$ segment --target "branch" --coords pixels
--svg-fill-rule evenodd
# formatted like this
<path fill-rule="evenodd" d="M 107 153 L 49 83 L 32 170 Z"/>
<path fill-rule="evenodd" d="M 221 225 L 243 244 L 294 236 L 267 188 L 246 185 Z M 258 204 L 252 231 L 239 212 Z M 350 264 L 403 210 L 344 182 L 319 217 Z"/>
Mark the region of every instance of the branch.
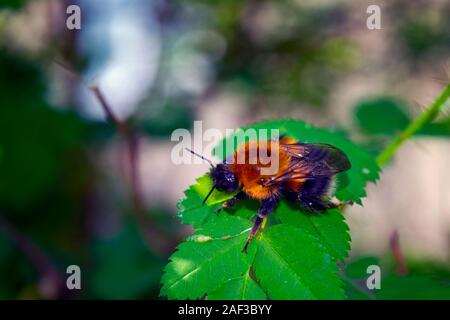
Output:
<path fill-rule="evenodd" d="M 108 119 L 119 131 L 122 136 L 128 140 L 131 136 L 130 130 L 127 124 L 117 118 L 110 107 L 101 91 L 97 85 L 91 85 L 89 88 L 97 99 L 101 105 Z"/>
<path fill-rule="evenodd" d="M 447 84 L 447 86 L 436 100 L 418 117 L 402 132 L 385 148 L 377 158 L 377 164 L 381 167 L 387 163 L 394 155 L 399 147 L 407 140 L 411 137 L 417 132 L 426 124 L 434 120 L 447 101 L 450 96 L 450 84 Z"/>
<path fill-rule="evenodd" d="M 130 185 L 130 190 L 133 208 L 133 212 L 136 216 L 140 232 L 148 247 L 151 251 L 165 255 L 171 249 L 173 242 L 178 242 L 178 239 L 174 239 L 156 228 L 146 207 L 142 197 L 140 176 L 138 171 L 139 165 L 139 137 L 127 123 L 121 120 L 116 116 L 99 87 L 92 84 L 88 86 L 100 104 L 106 116 L 108 121 L 114 125 L 126 143 L 127 147 L 127 155 Z M 60 61 L 54 61 L 55 64 L 74 77 L 78 81 L 85 83 L 77 73 L 73 71 L 71 67 Z"/>
<path fill-rule="evenodd" d="M 30 239 L 18 230 L 1 215 L 0 216 L 0 231 L 17 246 L 17 247 L 30 261 L 38 271 L 41 276 L 39 285 L 39 289 L 43 297 L 47 299 L 55 299 L 62 296 L 64 289 L 64 281 L 62 276 L 52 262 L 45 252 Z"/>
<path fill-rule="evenodd" d="M 400 248 L 399 234 L 397 230 L 396 230 L 391 234 L 390 241 L 390 247 L 395 260 L 397 273 L 402 276 L 408 274 L 408 270 L 404 256 L 401 247 Z"/>
<path fill-rule="evenodd" d="M 153 251 L 164 255 L 170 248 L 170 239 L 156 227 L 156 224 L 152 221 L 151 217 L 145 207 L 141 192 L 141 185 L 140 176 L 138 171 L 139 167 L 139 136 L 129 127 L 127 123 L 119 119 L 114 113 L 100 89 L 97 85 L 91 85 L 90 89 L 101 105 L 108 119 L 117 129 L 127 145 L 127 157 L 129 164 L 129 170 L 130 188 L 133 207 L 141 234 L 145 240 L 148 247 Z"/>

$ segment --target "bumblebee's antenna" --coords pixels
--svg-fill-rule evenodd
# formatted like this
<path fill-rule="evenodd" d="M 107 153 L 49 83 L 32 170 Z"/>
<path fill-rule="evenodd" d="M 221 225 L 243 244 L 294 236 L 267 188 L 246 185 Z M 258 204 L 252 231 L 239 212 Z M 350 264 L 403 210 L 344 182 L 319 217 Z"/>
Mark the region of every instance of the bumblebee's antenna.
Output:
<path fill-rule="evenodd" d="M 214 184 L 213 186 L 202 202 L 202 206 L 203 205 L 205 204 L 207 200 L 210 196 L 216 187 Z"/>
<path fill-rule="evenodd" d="M 202 159 L 208 162 L 213 169 L 214 167 L 214 165 L 211 160 L 210 160 L 199 154 L 198 154 L 192 150 L 188 148 L 185 148 L 186 150 Z"/>

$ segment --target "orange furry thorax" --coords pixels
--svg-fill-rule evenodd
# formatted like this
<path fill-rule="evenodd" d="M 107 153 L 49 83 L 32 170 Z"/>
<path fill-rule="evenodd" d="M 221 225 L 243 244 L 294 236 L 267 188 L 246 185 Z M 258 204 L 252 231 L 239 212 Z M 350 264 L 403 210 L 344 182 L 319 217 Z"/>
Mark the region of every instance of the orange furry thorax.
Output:
<path fill-rule="evenodd" d="M 237 177 L 244 192 L 251 198 L 259 200 L 263 200 L 276 195 L 281 191 L 279 186 L 275 185 L 267 186 L 263 184 L 272 178 L 281 175 L 290 167 L 291 157 L 280 147 L 280 143 L 289 143 L 293 139 L 284 138 L 279 141 L 252 141 L 242 145 L 234 152 L 233 160 L 229 168 Z M 289 182 L 288 187 L 295 190 L 299 188 L 304 180 L 298 179 Z"/>

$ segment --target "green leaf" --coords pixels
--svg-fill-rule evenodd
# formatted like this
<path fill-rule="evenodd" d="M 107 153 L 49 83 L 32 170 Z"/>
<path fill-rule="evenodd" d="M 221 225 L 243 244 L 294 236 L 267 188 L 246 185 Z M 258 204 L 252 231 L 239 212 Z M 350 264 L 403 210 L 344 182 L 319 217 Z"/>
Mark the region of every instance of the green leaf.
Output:
<path fill-rule="evenodd" d="M 350 240 L 349 229 L 341 212 L 337 209 L 332 209 L 322 213 L 314 214 L 299 212 L 298 208 L 293 205 L 282 202 L 276 210 L 276 215 L 282 222 L 296 227 L 308 232 L 320 240 L 330 254 L 337 260 L 342 260 L 346 258 L 350 249 Z"/>
<path fill-rule="evenodd" d="M 212 193 L 205 205 L 202 205 L 202 202 L 212 187 L 212 180 L 208 175 L 204 175 L 196 180 L 197 183 L 189 187 L 184 193 L 186 197 L 179 202 L 178 206 L 179 210 L 178 215 L 185 224 L 191 224 L 195 227 L 199 227 L 208 220 L 208 219 L 220 206 L 219 204 L 232 197 L 236 193 L 228 194 L 216 191 Z"/>
<path fill-rule="evenodd" d="M 355 117 L 356 123 L 362 132 L 366 134 L 384 137 L 391 136 L 397 134 L 406 128 L 410 124 L 412 120 L 407 111 L 407 105 L 404 103 L 393 98 L 383 97 L 367 100 L 366 100 L 358 104 L 355 108 Z M 423 135 L 428 136 L 450 136 L 450 119 L 445 119 L 440 121 L 425 124 L 415 135 L 419 136 Z"/>
<path fill-rule="evenodd" d="M 391 274 L 383 278 L 381 282 L 381 290 L 377 295 L 378 299 L 387 300 L 393 300 L 414 299 L 425 300 L 429 299 L 436 300 L 446 300 L 450 299 L 450 283 L 449 278 L 440 278 L 432 275 L 418 274 L 410 274 L 406 276 L 402 276 Z"/>
<path fill-rule="evenodd" d="M 344 292 L 341 281 L 337 274 L 337 265 L 332 257 L 320 243 L 318 239 L 301 229 L 286 225 L 276 225 L 264 231 L 258 241 L 258 248 L 253 265 L 257 278 L 262 286 L 267 292 L 270 299 L 344 299 Z"/>
<path fill-rule="evenodd" d="M 345 266 L 345 270 L 343 270 L 343 277 L 345 284 L 345 288 L 347 299 L 352 300 L 362 300 L 375 299 L 377 290 L 371 290 L 367 288 L 367 280 L 370 275 L 367 272 L 368 267 L 372 265 L 380 265 L 380 261 L 379 258 L 371 256 L 365 256 L 350 260 Z"/>
<path fill-rule="evenodd" d="M 373 157 L 364 150 L 351 142 L 340 133 L 329 130 L 317 128 L 302 121 L 290 119 L 284 120 L 276 120 L 263 122 L 255 124 L 242 128 L 245 133 L 247 129 L 279 129 L 280 136 L 284 134 L 303 142 L 310 143 L 329 143 L 339 148 L 346 153 L 350 160 L 353 168 L 342 174 L 338 175 L 338 182 L 336 195 L 339 200 L 351 200 L 361 205 L 361 198 L 366 197 L 365 186 L 368 182 L 373 182 L 378 179 L 380 170 Z M 228 148 L 232 150 L 227 150 L 227 146 L 232 146 L 237 139 L 238 134 L 234 133 L 225 139 L 214 149 L 213 154 L 220 158 L 224 159 L 234 152 L 235 148 Z M 256 130 L 257 138 L 259 138 L 260 131 Z M 261 138 L 270 138 L 270 136 Z"/>
<path fill-rule="evenodd" d="M 421 260 L 423 261 L 407 260 L 408 272 L 406 275 L 398 275 L 396 271 L 396 265 L 391 261 L 387 268 L 383 268 L 383 277 L 381 281 L 381 290 L 376 291 L 377 299 L 390 300 L 417 299 L 424 300 L 446 300 L 450 299 L 450 271 L 448 265 L 433 261 Z"/>
<path fill-rule="evenodd" d="M 376 134 L 393 135 L 407 127 L 410 122 L 410 118 L 406 111 L 406 107 L 403 103 L 392 98 L 384 97 L 362 101 L 355 109 L 355 118 L 360 129 L 367 134 Z"/>
<path fill-rule="evenodd" d="M 373 299 L 392 300 L 415 299 L 450 299 L 450 272 L 447 266 L 437 264 L 433 262 L 425 261 L 420 262 L 408 261 L 408 266 L 409 272 L 405 275 L 398 275 L 396 271 L 396 265 L 391 261 L 385 261 L 382 263 L 379 258 L 369 256 L 367 257 L 360 257 L 348 262 L 345 268 L 344 278 L 346 283 L 346 293 L 349 299 Z M 368 290 L 366 283 L 369 276 L 366 268 L 371 265 L 377 265 L 381 266 L 381 289 Z"/>
<path fill-rule="evenodd" d="M 351 261 L 347 263 L 345 271 L 346 276 L 353 279 L 367 279 L 368 275 L 367 270 L 368 267 L 372 265 L 380 265 L 380 261 L 378 257 L 370 256 L 367 256 L 363 257 L 359 257 L 358 259 L 354 259 Z"/>
<path fill-rule="evenodd" d="M 243 276 L 227 281 L 221 288 L 215 291 L 208 295 L 208 300 L 264 300 L 268 298 L 265 293 L 251 277 L 248 271 Z"/>
<path fill-rule="evenodd" d="M 178 249 L 171 257 L 162 280 L 161 294 L 171 299 L 195 299 L 207 296 L 211 299 L 257 299 L 266 297 L 270 299 L 341 299 L 345 297 L 343 284 L 338 275 L 337 261 L 341 261 L 347 257 L 350 247 L 350 238 L 345 220 L 338 209 L 329 210 L 321 214 L 305 214 L 298 205 L 282 200 L 269 221 L 270 226 L 260 232 L 250 243 L 248 255 L 241 252 L 252 225 L 251 219 L 255 214 L 259 205 L 257 201 L 249 200 L 241 201 L 218 215 L 213 213 L 221 203 L 234 195 L 215 191 L 204 206 L 201 202 L 212 187 L 210 176 L 206 175 L 199 178 L 196 183 L 185 192 L 185 197 L 179 204 L 179 215 L 183 223 L 193 225 L 196 230 Z M 329 143 L 342 149 L 348 156 L 353 165 L 352 169 L 338 177 L 337 195 L 340 199 L 358 201 L 365 195 L 364 186 L 370 181 L 375 181 L 378 177 L 379 169 L 372 157 L 344 137 L 341 133 L 315 128 L 301 121 L 291 120 L 280 120 L 256 124 L 247 128 L 264 129 L 278 129 L 282 133 L 304 142 Z M 223 159 L 234 151 L 225 149 L 226 142 L 236 138 L 232 134 L 213 151 Z"/>
<path fill-rule="evenodd" d="M 247 231 L 251 224 L 249 220 L 225 214 L 215 216 L 200 229 L 195 232 L 193 237 L 179 245 L 176 252 L 170 258 L 170 263 L 166 266 L 162 281 L 161 295 L 166 296 L 170 299 L 196 299 L 208 293 L 218 290 L 225 282 L 241 276 L 246 273 L 250 266 L 254 250 L 250 250 L 247 254 L 241 252 L 247 236 Z"/>
<path fill-rule="evenodd" d="M 218 204 L 214 206 L 202 205 L 202 198 L 200 194 L 192 186 L 184 192 L 185 198 L 181 200 L 178 204 L 179 209 L 178 214 L 184 224 L 192 224 L 194 228 L 198 227 L 205 223 L 210 216 L 214 214 L 214 212 L 219 206 Z"/>
<path fill-rule="evenodd" d="M 446 137 L 450 136 L 450 118 L 448 118 L 443 120 L 426 124 L 423 128 L 421 128 L 417 134 L 419 135 L 423 135 L 440 136 Z"/>

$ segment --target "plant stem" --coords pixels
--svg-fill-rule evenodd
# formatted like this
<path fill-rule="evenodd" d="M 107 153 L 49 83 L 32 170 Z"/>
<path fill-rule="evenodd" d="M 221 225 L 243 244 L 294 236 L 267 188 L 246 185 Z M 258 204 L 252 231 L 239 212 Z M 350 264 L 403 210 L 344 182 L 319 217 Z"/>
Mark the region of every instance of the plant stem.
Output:
<path fill-rule="evenodd" d="M 90 89 L 101 105 L 108 119 L 117 129 L 127 145 L 127 156 L 129 164 L 129 173 L 131 196 L 133 207 L 140 231 L 149 248 L 156 253 L 165 255 L 171 248 L 170 239 L 159 229 L 146 209 L 141 192 L 141 183 L 138 170 L 139 164 L 139 136 L 129 127 L 127 123 L 121 120 L 116 116 L 99 87 L 91 84 Z"/>
<path fill-rule="evenodd" d="M 117 117 L 98 85 L 94 84 L 87 85 L 81 78 L 71 67 L 60 61 L 54 61 L 56 65 L 66 71 L 78 81 L 83 83 L 88 86 L 91 91 L 100 104 L 105 114 L 107 119 L 117 130 L 122 137 L 126 145 L 127 168 L 130 187 L 131 199 L 133 207 L 133 213 L 136 217 L 137 222 L 141 235 L 149 249 L 155 253 L 165 255 L 171 250 L 175 243 L 179 242 L 177 237 L 172 236 L 160 229 L 146 208 L 143 198 L 141 188 L 141 181 L 139 173 L 139 136 L 133 127 L 129 126 L 127 122 Z"/>
<path fill-rule="evenodd" d="M 376 160 L 378 165 L 381 167 L 391 160 L 400 146 L 422 128 L 426 124 L 434 120 L 448 100 L 450 96 L 450 84 L 448 84 L 442 92 L 431 105 L 395 138 L 387 146 L 379 155 Z M 399 236 L 397 230 L 391 235 L 390 242 L 391 248 L 397 267 L 397 273 L 401 275 L 405 275 L 409 272 L 399 242 Z"/>
<path fill-rule="evenodd" d="M 44 299 L 54 299 L 61 298 L 64 293 L 64 286 L 65 282 L 62 275 L 51 260 L 51 258 L 35 243 L 28 237 L 22 233 L 0 213 L 0 232 L 4 234 L 29 260 L 33 266 L 37 269 L 41 277 L 39 285 L 39 290 Z"/>
<path fill-rule="evenodd" d="M 393 157 L 397 150 L 401 145 L 418 131 L 426 124 L 432 121 L 439 113 L 441 109 L 445 104 L 450 96 L 450 84 L 446 86 L 446 87 L 435 101 L 418 117 L 386 147 L 380 154 L 377 158 L 377 162 L 380 167 L 384 165 Z"/>
<path fill-rule="evenodd" d="M 397 230 L 396 230 L 391 234 L 390 239 L 390 245 L 393 256 L 395 261 L 397 274 L 403 276 L 408 274 L 408 269 L 403 252 L 400 245 L 399 234 Z"/>

